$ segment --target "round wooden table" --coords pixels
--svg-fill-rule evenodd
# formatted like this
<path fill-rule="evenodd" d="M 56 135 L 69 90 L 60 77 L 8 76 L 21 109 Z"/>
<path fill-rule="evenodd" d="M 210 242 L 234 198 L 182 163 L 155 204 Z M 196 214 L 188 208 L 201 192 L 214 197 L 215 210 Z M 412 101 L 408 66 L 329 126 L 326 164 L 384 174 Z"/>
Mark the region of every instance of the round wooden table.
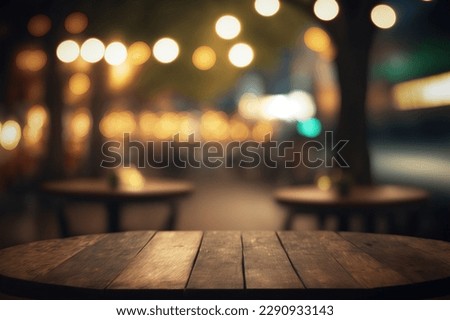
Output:
<path fill-rule="evenodd" d="M 43 184 L 41 190 L 44 196 L 50 196 L 58 201 L 58 217 L 62 235 L 66 237 L 69 233 L 64 211 L 64 202 L 82 202 L 87 201 L 104 203 L 106 207 L 108 216 L 108 232 L 116 232 L 120 230 L 120 210 L 123 205 L 133 202 L 165 202 L 169 204 L 170 208 L 169 216 L 167 224 L 167 229 L 173 229 L 176 219 L 178 211 L 177 202 L 178 199 L 189 194 L 193 191 L 193 187 L 191 183 L 176 180 L 160 179 L 146 180 L 144 185 L 138 188 L 134 188 L 119 186 L 116 189 L 109 186 L 106 179 L 73 179 L 69 180 L 50 182 Z"/>
<path fill-rule="evenodd" d="M 339 230 L 348 230 L 348 216 L 357 212 L 363 214 L 366 221 L 366 229 L 371 232 L 374 231 L 374 219 L 376 214 L 382 212 L 390 214 L 389 218 L 393 218 L 391 212 L 399 209 L 410 210 L 411 212 L 409 219 L 410 230 L 417 225 L 417 211 L 425 206 L 428 200 L 429 196 L 427 192 L 416 188 L 392 185 L 376 185 L 368 186 L 360 185 L 352 187 L 348 195 L 342 196 L 332 189 L 324 191 L 312 185 L 283 187 L 275 191 L 275 198 L 277 202 L 291 208 L 290 213 L 285 225 L 286 229 L 291 228 L 292 222 L 294 215 L 309 212 L 318 213 L 322 228 L 323 224 L 324 215 L 329 214 L 337 215 L 339 219 Z"/>
<path fill-rule="evenodd" d="M 297 231 L 219 231 L 215 232 L 187 231 L 141 231 L 83 236 L 30 243 L 0 250 L 0 293 L 17 297 L 55 299 L 200 299 L 234 299 L 238 298 L 261 299 L 397 299 L 443 297 L 450 294 L 450 244 L 441 241 L 391 235 L 322 231 L 301 232 Z"/>

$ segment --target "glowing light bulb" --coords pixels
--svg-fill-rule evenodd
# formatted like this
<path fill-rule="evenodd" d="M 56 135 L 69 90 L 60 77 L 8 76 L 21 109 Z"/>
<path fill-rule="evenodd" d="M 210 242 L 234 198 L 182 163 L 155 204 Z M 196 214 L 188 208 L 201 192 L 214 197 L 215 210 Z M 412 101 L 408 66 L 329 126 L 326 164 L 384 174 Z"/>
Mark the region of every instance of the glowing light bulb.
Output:
<path fill-rule="evenodd" d="M 80 49 L 78 44 L 75 41 L 71 40 L 67 40 L 60 43 L 57 48 L 57 52 L 56 53 L 59 60 L 65 63 L 69 63 L 75 61 L 78 57 L 80 53 Z"/>
<path fill-rule="evenodd" d="M 162 63 L 170 63 L 172 62 L 178 57 L 179 53 L 179 47 L 176 41 L 170 38 L 162 38 L 156 42 L 153 48 L 153 52 L 156 59 L 157 60 Z"/>
<path fill-rule="evenodd" d="M 232 39 L 238 36 L 241 30 L 241 26 L 240 21 L 235 17 L 230 15 L 226 15 L 221 17 L 217 20 L 215 27 L 216 33 L 222 38 L 228 40 Z"/>
<path fill-rule="evenodd" d="M 241 68 L 243 68 L 247 66 L 252 62 L 254 58 L 254 54 L 253 50 L 248 44 L 242 43 L 238 43 L 233 46 L 230 50 L 228 56 L 231 63 L 235 66 Z"/>
<path fill-rule="evenodd" d="M 374 24 L 378 27 L 382 29 L 388 29 L 392 27 L 395 23 L 396 21 L 396 14 L 393 8 L 387 5 L 383 4 L 374 7 L 371 12 L 371 19 Z"/>
<path fill-rule="evenodd" d="M 275 15 L 279 10 L 280 8 L 280 4 L 279 0 L 256 0 L 254 4 L 255 8 L 255 9 L 259 14 L 263 16 L 268 17 Z"/>
<path fill-rule="evenodd" d="M 339 11 L 339 7 L 338 3 L 334 0 L 317 0 L 314 5 L 313 9 L 316 16 L 320 19 L 324 21 L 328 21 L 332 20 L 338 15 Z"/>
<path fill-rule="evenodd" d="M 113 65 L 119 65 L 123 63 L 127 58 L 127 50 L 125 46 L 125 45 L 120 42 L 113 42 L 107 46 L 105 52 L 105 59 L 108 64 Z"/>
<path fill-rule="evenodd" d="M 80 53 L 82 58 L 87 62 L 91 63 L 95 63 L 99 61 L 103 58 L 105 50 L 105 46 L 104 46 L 103 42 L 98 39 L 94 38 L 90 38 L 83 43 L 81 47 Z"/>

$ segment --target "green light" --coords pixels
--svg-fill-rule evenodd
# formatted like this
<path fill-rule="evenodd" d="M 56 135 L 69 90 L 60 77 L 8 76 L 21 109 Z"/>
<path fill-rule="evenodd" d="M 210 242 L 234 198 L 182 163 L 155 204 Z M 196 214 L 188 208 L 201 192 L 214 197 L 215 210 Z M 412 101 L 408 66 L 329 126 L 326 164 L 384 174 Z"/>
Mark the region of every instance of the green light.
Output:
<path fill-rule="evenodd" d="M 297 131 L 299 134 L 309 138 L 315 138 L 321 133 L 322 129 L 321 121 L 316 118 L 310 118 L 310 119 L 303 121 L 299 121 L 297 124 Z"/>

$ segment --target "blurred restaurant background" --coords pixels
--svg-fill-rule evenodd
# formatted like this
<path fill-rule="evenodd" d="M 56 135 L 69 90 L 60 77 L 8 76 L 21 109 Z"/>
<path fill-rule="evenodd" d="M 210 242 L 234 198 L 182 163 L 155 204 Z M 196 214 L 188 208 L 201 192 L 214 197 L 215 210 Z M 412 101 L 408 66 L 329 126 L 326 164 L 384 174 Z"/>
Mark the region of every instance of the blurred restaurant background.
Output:
<path fill-rule="evenodd" d="M 342 86 L 365 86 L 357 80 L 340 79 L 335 60 L 348 49 L 333 40 L 333 33 L 341 32 L 326 23 L 356 14 L 343 1 L 327 0 L 229 0 L 105 1 L 5 0 L 0 6 L 0 247 L 60 236 L 53 204 L 40 201 L 40 186 L 47 181 L 85 177 L 108 177 L 108 169 L 100 169 L 101 147 L 105 141 L 120 141 L 126 132 L 134 141 L 170 141 L 176 133 L 185 142 L 192 133 L 199 142 L 216 141 L 223 145 L 233 141 L 264 141 L 268 133 L 276 142 L 293 141 L 297 147 L 309 140 L 323 141 L 325 132 L 335 130 L 338 125 Z M 374 30 L 369 53 L 366 103 L 368 148 L 373 182 L 418 187 L 430 192 L 430 200 L 426 210 L 421 211 L 415 236 L 450 240 L 450 3 L 445 0 L 389 0 L 382 2 L 367 0 L 360 3 L 372 5 L 371 14 L 360 18 Z M 191 181 L 195 192 L 182 201 L 175 228 L 181 230 L 280 230 L 284 225 L 287 210 L 274 201 L 273 192 L 279 186 L 310 184 L 326 189 L 331 182 L 330 171 L 323 167 L 267 168 L 263 163 L 255 168 L 178 168 L 173 165 L 160 169 L 148 167 L 130 170 L 123 175 L 139 175 L 142 179 L 171 178 Z M 80 202 L 69 205 L 66 212 L 72 235 L 106 232 L 106 212 L 101 204 Z M 167 207 L 156 204 L 130 204 L 124 208 L 121 223 L 122 230 L 161 229 L 165 222 Z M 305 214 L 295 219 L 293 229 L 312 230 L 317 228 L 316 216 Z M 330 216 L 325 225 L 328 230 L 336 229 L 338 223 Z M 361 222 L 351 221 L 351 230 L 361 230 Z M 139 183 L 141 178 L 124 178 L 131 184 Z M 131 157 L 131 161 L 137 167 L 139 157 Z M 361 119 L 352 119 L 356 127 Z M 346 68 L 359 68 L 357 63 Z"/>

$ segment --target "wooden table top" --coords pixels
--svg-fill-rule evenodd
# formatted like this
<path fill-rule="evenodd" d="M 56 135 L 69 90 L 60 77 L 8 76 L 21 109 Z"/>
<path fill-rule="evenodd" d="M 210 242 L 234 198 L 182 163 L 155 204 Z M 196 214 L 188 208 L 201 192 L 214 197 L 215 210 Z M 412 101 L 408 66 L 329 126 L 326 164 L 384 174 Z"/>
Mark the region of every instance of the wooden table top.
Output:
<path fill-rule="evenodd" d="M 426 191 L 416 188 L 392 185 L 379 185 L 367 186 L 361 185 L 352 187 L 349 194 L 345 196 L 341 196 L 334 190 L 321 190 L 313 185 L 300 185 L 280 188 L 275 191 L 275 199 L 280 203 L 288 205 L 301 205 L 315 207 L 334 207 L 348 208 L 363 207 L 385 207 L 403 205 L 412 205 L 425 202 L 429 196 Z"/>
<path fill-rule="evenodd" d="M 50 182 L 43 184 L 42 189 L 43 193 L 71 198 L 82 198 L 87 200 L 91 199 L 98 200 L 107 200 L 111 199 L 116 200 L 124 199 L 129 200 L 138 199 L 159 198 L 182 196 L 193 192 L 193 185 L 189 182 L 165 179 L 147 179 L 142 187 L 136 188 L 121 186 L 114 188 L 110 187 L 106 179 L 91 179 L 74 179 Z"/>
<path fill-rule="evenodd" d="M 35 298 L 65 299 L 90 298 L 115 299 L 164 298 L 294 298 L 298 299 L 387 298 L 409 298 L 441 296 L 450 294 L 450 244 L 440 241 L 390 235 L 321 231 L 302 232 L 298 231 L 250 231 L 246 232 L 232 231 L 203 232 L 199 231 L 140 231 L 132 232 L 80 236 L 72 238 L 41 241 L 7 248 L 0 251 L 0 291 L 6 294 Z"/>

